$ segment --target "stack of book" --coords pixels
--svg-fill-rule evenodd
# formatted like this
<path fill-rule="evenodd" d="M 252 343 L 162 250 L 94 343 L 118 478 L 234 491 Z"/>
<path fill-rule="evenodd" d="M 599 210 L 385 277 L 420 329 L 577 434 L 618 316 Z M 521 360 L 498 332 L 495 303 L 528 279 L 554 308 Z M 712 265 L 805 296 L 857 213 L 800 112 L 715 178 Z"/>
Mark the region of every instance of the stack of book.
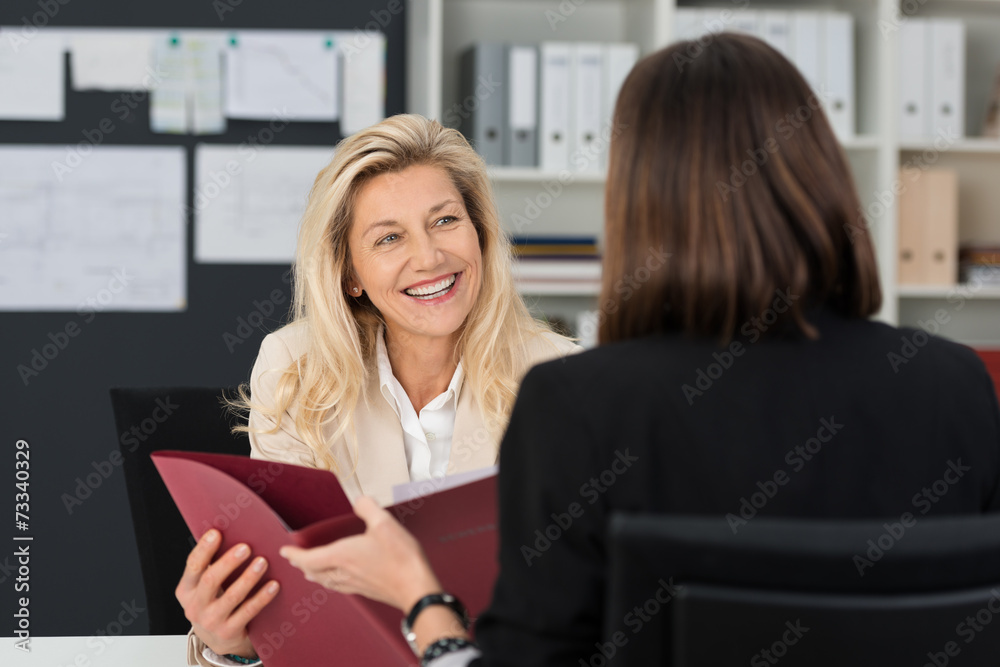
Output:
<path fill-rule="evenodd" d="M 595 294 L 600 290 L 601 261 L 596 238 L 584 236 L 515 236 L 511 240 L 514 249 L 515 259 L 513 270 L 520 291 L 547 294 Z"/>
<path fill-rule="evenodd" d="M 963 282 L 976 285 L 1000 287 L 1000 246 L 966 246 L 960 252 L 960 266 Z"/>

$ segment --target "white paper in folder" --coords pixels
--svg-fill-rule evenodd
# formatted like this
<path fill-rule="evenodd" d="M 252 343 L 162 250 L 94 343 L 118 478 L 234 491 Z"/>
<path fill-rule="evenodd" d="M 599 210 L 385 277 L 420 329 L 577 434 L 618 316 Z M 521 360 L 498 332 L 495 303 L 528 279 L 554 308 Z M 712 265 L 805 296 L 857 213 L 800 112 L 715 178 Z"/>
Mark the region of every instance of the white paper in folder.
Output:
<path fill-rule="evenodd" d="M 558 42 L 545 42 L 540 45 L 540 115 L 539 164 L 542 169 L 548 171 L 558 171 L 569 167 L 569 159 L 571 100 L 571 48 L 569 44 Z"/>
<path fill-rule="evenodd" d="M 823 84 L 826 90 L 821 91 L 829 121 L 837 136 L 841 141 L 852 138 L 855 134 L 854 26 L 853 17 L 849 14 L 838 12 L 826 12 L 823 18 L 823 31 L 825 43 L 825 59 Z"/>
<path fill-rule="evenodd" d="M 899 55 L 899 137 L 904 140 L 923 140 L 929 133 L 929 78 L 927 72 L 929 67 L 927 47 L 929 40 L 929 25 L 925 19 L 910 18 L 901 27 L 898 35 Z"/>
<path fill-rule="evenodd" d="M 571 114 L 571 169 L 591 173 L 599 173 L 601 168 L 600 152 L 602 127 L 601 123 L 604 100 L 603 87 L 605 50 L 600 43 L 577 43 L 572 46 L 571 50 L 573 61 L 571 67 L 572 76 L 571 89 L 573 93 L 573 110 Z"/>
<path fill-rule="evenodd" d="M 0 120 L 49 121 L 61 121 L 65 118 L 64 99 L 64 80 L 65 76 L 63 40 L 56 36 L 37 34 L 31 40 L 13 38 L 6 35 L 0 36 Z M 11 35 L 17 34 L 11 29 Z"/>
<path fill-rule="evenodd" d="M 940 132 L 944 132 L 946 136 L 965 136 L 965 26 L 961 20 L 933 19 L 930 25 L 931 57 L 931 85 L 930 136 L 935 136 Z"/>

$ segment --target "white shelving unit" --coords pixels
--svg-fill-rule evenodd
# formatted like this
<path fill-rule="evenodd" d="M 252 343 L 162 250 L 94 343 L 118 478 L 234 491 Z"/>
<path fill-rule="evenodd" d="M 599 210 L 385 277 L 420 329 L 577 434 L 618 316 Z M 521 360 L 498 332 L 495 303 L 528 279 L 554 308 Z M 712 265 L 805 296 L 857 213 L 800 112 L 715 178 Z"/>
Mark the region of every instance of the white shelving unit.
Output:
<path fill-rule="evenodd" d="M 1000 64 L 1000 0 L 926 0 L 917 6 L 914 16 L 932 18 L 958 18 L 964 22 L 966 34 L 966 135 L 939 153 L 932 166 L 951 168 L 957 170 L 959 186 L 959 244 L 974 243 L 1000 246 L 1000 140 L 979 138 L 996 69 Z M 1000 347 L 1000 287 L 973 284 L 952 286 L 899 286 L 899 323 L 914 326 L 943 311 L 949 319 L 941 334 L 972 345 L 994 348 Z M 933 156 L 931 141 L 924 144 L 905 142 L 899 146 L 899 165 L 923 156 Z"/>
<path fill-rule="evenodd" d="M 932 145 L 900 143 L 897 137 L 897 32 L 885 27 L 899 24 L 904 0 L 762 0 L 751 3 L 754 9 L 828 9 L 847 12 L 854 16 L 855 36 L 857 135 L 842 140 L 876 244 L 885 300 L 880 319 L 896 324 L 915 325 L 945 308 L 953 317 L 941 334 L 969 343 L 1000 347 L 1000 289 L 951 287 L 901 287 L 897 280 L 897 205 L 895 200 L 883 203 L 903 163 Z M 446 121 L 454 116 L 458 97 L 458 65 L 460 52 L 476 41 L 629 41 L 637 43 L 643 56 L 670 44 L 676 6 L 736 7 L 738 3 L 725 0 L 437 0 L 408 0 L 408 110 Z M 958 17 L 967 23 L 967 136 L 940 153 L 935 165 L 954 167 L 960 172 L 960 240 L 1000 244 L 1000 141 L 977 139 L 995 69 L 1000 63 L 1000 0 L 920 0 L 916 15 Z M 546 198 L 544 185 L 559 176 L 534 170 L 492 167 L 492 173 L 502 220 L 509 231 L 523 233 L 602 234 L 604 175 L 577 174 L 556 197 Z M 523 291 L 534 305 L 572 322 L 577 310 L 596 307 L 596 288 L 543 285 L 525 285 Z M 515 215 L 530 221 L 530 227 L 514 228 Z"/>

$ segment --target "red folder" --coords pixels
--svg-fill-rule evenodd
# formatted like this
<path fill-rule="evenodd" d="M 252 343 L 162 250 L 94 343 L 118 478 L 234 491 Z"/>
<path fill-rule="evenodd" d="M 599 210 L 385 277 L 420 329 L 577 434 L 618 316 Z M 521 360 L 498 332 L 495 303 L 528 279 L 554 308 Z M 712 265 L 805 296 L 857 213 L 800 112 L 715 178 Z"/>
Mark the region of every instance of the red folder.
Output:
<path fill-rule="evenodd" d="M 400 633 L 401 611 L 359 596 L 339 594 L 308 581 L 277 552 L 282 545 L 315 547 L 365 530 L 334 475 L 325 471 L 238 456 L 161 450 L 150 455 L 191 532 L 197 537 L 213 526 L 224 535 L 219 553 L 238 543 L 249 544 L 253 557 L 264 556 L 270 564 L 263 581 L 276 580 L 282 585 L 278 595 L 247 627 L 251 641 L 266 667 L 301 667 L 309 665 L 349 665 L 384 667 L 419 664 Z M 496 480 L 494 476 L 388 507 L 421 544 L 444 589 L 460 597 L 474 617 L 487 607 L 497 573 Z"/>

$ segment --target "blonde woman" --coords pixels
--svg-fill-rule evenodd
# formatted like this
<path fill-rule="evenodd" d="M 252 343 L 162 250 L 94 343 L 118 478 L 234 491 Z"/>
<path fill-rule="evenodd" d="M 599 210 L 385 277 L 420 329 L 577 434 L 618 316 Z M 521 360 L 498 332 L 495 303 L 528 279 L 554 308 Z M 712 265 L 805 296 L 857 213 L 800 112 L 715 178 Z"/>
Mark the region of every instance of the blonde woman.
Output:
<path fill-rule="evenodd" d="M 459 133 L 416 115 L 399 115 L 346 139 L 314 183 L 298 239 L 292 323 L 266 337 L 251 375 L 250 396 L 242 395 L 241 407 L 249 409 L 248 431 L 254 457 L 326 469 L 336 474 L 349 498 L 368 496 L 383 506 L 391 503 L 392 485 L 433 478 L 492 465 L 522 377 L 531 366 L 580 349 L 533 319 L 516 291 L 510 271 L 510 247 L 501 229 L 485 165 Z M 247 594 L 264 575 L 267 564 L 238 544 L 212 564 L 219 536 L 210 530 L 193 550 L 176 594 L 193 626 L 188 650 L 188 664 L 227 665 L 257 662 L 245 626 L 278 592 L 277 582 L 271 582 L 247 599 Z M 243 567 L 243 572 L 227 590 L 221 586 L 229 575 Z"/>

